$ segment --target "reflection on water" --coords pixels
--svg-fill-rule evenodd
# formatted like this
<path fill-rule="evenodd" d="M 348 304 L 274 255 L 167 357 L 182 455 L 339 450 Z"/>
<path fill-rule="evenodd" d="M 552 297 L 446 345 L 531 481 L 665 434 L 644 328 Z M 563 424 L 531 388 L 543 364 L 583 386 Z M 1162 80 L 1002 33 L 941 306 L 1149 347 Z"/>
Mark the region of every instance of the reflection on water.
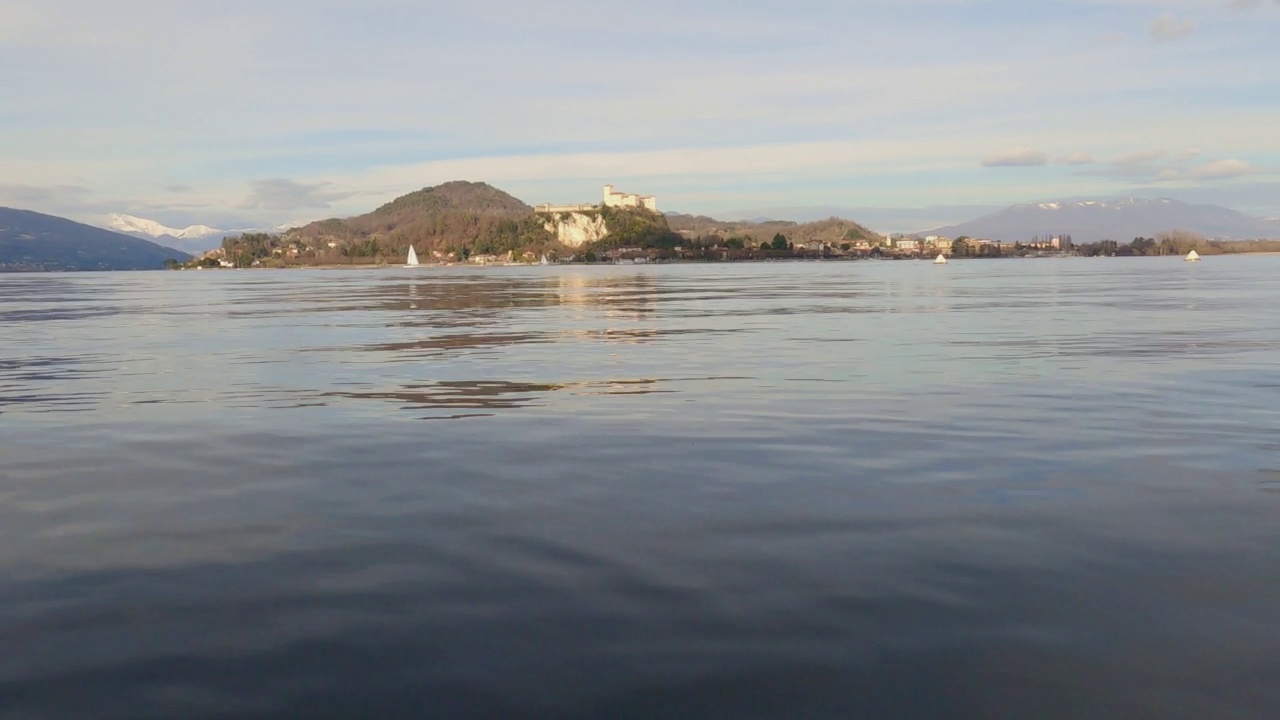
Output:
<path fill-rule="evenodd" d="M 449 381 L 436 383 L 404 386 L 394 391 L 381 392 L 365 391 L 330 392 L 323 396 L 356 399 L 373 399 L 399 402 L 406 409 L 436 410 L 441 409 L 511 409 L 539 405 L 543 395 L 557 391 L 567 391 L 573 394 L 600 395 L 631 395 L 678 391 L 656 387 L 664 381 L 654 379 L 633 379 L 560 384 L 517 383 L 500 381 Z M 450 418 L 482 416 L 473 414 L 464 416 L 444 416 Z"/>
<path fill-rule="evenodd" d="M 393 392 L 334 392 L 326 395 L 359 399 L 377 399 L 397 401 L 409 408 L 437 409 L 446 408 L 491 409 L 505 409 L 518 408 L 534 402 L 541 394 L 557 390 L 563 386 L 554 385 L 497 381 L 450 381 L 425 385 L 410 385 Z"/>
<path fill-rule="evenodd" d="M 973 717 L 1271 718 L 1280 703 L 1280 533 L 1278 257 L 1098 262 L 839 263 L 0 276 L 0 718 L 340 718 Z"/>

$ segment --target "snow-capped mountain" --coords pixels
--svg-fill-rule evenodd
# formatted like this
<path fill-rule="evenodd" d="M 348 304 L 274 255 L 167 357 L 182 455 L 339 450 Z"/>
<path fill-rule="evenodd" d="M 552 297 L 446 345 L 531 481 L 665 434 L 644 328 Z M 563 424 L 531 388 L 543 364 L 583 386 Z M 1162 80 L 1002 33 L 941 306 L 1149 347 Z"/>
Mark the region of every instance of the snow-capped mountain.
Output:
<path fill-rule="evenodd" d="M 188 226 L 184 228 L 174 228 L 166 226 L 156 221 L 125 214 L 116 214 L 107 215 L 107 224 L 110 229 L 123 233 L 143 235 L 153 238 L 168 237 L 185 240 L 195 240 L 224 233 L 224 231 L 201 224 Z"/>
<path fill-rule="evenodd" d="M 1191 204 L 1171 199 L 1121 198 L 1123 199 L 1052 201 L 1017 205 L 961 224 L 930 230 L 925 233 L 955 237 L 964 235 L 1009 242 L 1029 240 L 1037 236 L 1070 235 L 1075 242 L 1094 242 L 1105 239 L 1126 242 L 1137 236 L 1149 237 L 1164 231 L 1183 230 L 1221 239 L 1252 239 L 1280 237 L 1280 222 L 1254 217 L 1220 206 Z"/>
<path fill-rule="evenodd" d="M 279 234 L 289 229 L 303 225 L 306 222 L 296 222 L 263 228 L 241 228 L 226 230 L 214 228 L 203 224 L 190 225 L 184 228 L 173 228 L 153 220 L 121 213 L 106 215 L 100 222 L 103 227 L 137 238 L 157 241 L 164 245 L 197 254 L 218 247 L 224 237 L 249 233 L 260 233 Z"/>

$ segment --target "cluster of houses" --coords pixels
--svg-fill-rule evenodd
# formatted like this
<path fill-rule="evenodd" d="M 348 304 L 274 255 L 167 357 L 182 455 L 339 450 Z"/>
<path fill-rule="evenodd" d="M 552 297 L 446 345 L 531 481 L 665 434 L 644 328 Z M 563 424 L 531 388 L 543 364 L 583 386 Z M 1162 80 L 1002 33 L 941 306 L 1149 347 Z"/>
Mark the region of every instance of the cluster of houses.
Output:
<path fill-rule="evenodd" d="M 1030 242 L 1003 242 L 977 238 L 963 237 L 955 239 L 937 235 L 921 236 L 899 235 L 886 235 L 878 240 L 861 239 L 846 243 L 837 245 L 821 242 L 809 242 L 795 247 L 815 252 L 869 254 L 877 250 L 882 253 L 905 256 L 917 255 L 921 256 L 952 255 L 958 242 L 963 242 L 971 253 L 978 254 L 994 248 L 1002 253 L 1030 251 L 1055 252 L 1063 250 L 1063 242 L 1061 237 L 1048 237 Z"/>
<path fill-rule="evenodd" d="M 898 234 L 888 234 L 876 239 L 861 238 L 854 240 L 834 242 L 817 240 L 795 243 L 791 246 L 792 251 L 821 254 L 825 256 L 863 256 L 873 254 L 900 256 L 918 256 L 952 255 L 958 242 L 964 242 L 970 254 L 979 254 L 986 250 L 996 249 L 1005 254 L 1030 251 L 1055 252 L 1065 249 L 1063 237 L 1047 237 L 1029 242 L 1003 242 L 969 237 L 951 238 L 937 235 L 921 236 Z M 724 247 L 723 241 L 713 240 L 713 247 Z M 682 235 L 694 239 L 688 231 L 681 231 Z"/>

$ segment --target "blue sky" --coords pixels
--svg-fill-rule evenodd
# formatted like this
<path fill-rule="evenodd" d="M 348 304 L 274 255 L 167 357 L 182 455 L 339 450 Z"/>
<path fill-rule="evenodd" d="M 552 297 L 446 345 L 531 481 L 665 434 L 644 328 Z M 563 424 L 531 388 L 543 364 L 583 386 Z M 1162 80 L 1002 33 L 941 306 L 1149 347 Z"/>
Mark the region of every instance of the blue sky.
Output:
<path fill-rule="evenodd" d="M 813 207 L 858 209 L 877 230 L 908 230 L 967 218 L 976 209 L 1032 200 L 1133 194 L 1212 202 L 1261 216 L 1280 212 L 1280 0 L 713 0 L 654 0 L 643 3 L 365 0 L 225 0 L 221 2 L 7 0 L 0 7 L 0 203 L 91 221 L 109 212 L 128 212 L 172 225 L 261 226 L 364 212 L 404 192 L 454 179 L 485 180 L 531 203 L 594 201 L 603 182 L 658 196 L 662 209 L 723 215 Z"/>

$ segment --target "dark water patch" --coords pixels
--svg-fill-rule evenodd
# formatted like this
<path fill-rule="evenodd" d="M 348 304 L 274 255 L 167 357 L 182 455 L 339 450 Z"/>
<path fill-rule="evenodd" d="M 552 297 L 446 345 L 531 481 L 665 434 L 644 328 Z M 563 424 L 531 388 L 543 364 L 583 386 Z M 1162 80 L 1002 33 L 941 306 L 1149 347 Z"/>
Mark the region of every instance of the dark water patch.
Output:
<path fill-rule="evenodd" d="M 742 332 L 742 329 L 709 329 L 693 328 L 671 329 L 608 329 L 568 330 L 514 333 L 450 333 L 412 341 L 402 341 L 365 346 L 359 349 L 374 352 L 399 353 L 411 352 L 426 355 L 440 355 L 455 351 L 465 351 L 526 344 L 552 344 L 563 341 L 566 335 L 578 339 L 595 339 L 609 341 L 643 341 L 686 336 L 711 336 Z M 349 353 L 353 349 L 349 347 L 323 347 L 308 349 L 314 352 L 330 352 Z"/>
<path fill-rule="evenodd" d="M 464 408 L 469 409 L 516 409 L 541 405 L 546 396 L 559 392 L 585 396 L 602 395 L 643 395 L 657 393 L 677 393 L 676 389 L 659 389 L 657 385 L 675 381 L 655 379 L 612 379 L 600 381 L 552 383 L 535 383 L 504 381 L 442 381 L 431 383 L 405 385 L 396 391 L 349 391 L 324 393 L 324 396 L 358 400 L 376 399 L 401 402 L 405 410 Z M 472 414 L 464 417 L 482 417 L 489 416 Z M 702 378 L 706 380 L 725 378 Z"/>
<path fill-rule="evenodd" d="M 547 343 L 554 342 L 554 336 L 548 333 L 539 334 L 525 333 L 506 333 L 475 334 L 468 333 L 439 336 L 423 340 L 399 342 L 369 346 L 363 349 L 378 352 L 428 351 L 426 353 L 442 353 L 458 350 L 467 350 L 497 346 L 503 346 L 532 343 Z M 336 348 L 341 352 L 349 352 L 349 348 Z"/>
<path fill-rule="evenodd" d="M 0 323 L 31 323 L 96 319 L 111 317 L 126 314 L 124 309 L 112 307 L 85 307 L 69 308 L 56 307 L 48 308 L 9 310 L 0 310 Z"/>
<path fill-rule="evenodd" d="M 36 394 L 30 393 L 25 394 L 6 392 L 0 388 L 0 413 L 5 410 L 40 413 L 51 412 L 80 412 L 92 410 L 108 395 L 104 392 L 57 393 L 45 392 Z"/>
<path fill-rule="evenodd" d="M 111 368 L 106 365 L 107 356 L 91 354 L 65 357 L 28 357 L 8 360 L 0 359 L 0 382 L 42 383 L 81 379 L 97 374 L 112 372 Z"/>
<path fill-rule="evenodd" d="M 515 409 L 536 404 L 543 395 L 563 389 L 564 385 L 497 381 L 442 381 L 434 383 L 412 384 L 393 391 L 343 392 L 324 393 L 324 397 L 333 397 L 362 400 L 370 399 L 395 401 L 403 404 L 403 409 L 411 410 L 464 408 L 473 409 Z"/>

